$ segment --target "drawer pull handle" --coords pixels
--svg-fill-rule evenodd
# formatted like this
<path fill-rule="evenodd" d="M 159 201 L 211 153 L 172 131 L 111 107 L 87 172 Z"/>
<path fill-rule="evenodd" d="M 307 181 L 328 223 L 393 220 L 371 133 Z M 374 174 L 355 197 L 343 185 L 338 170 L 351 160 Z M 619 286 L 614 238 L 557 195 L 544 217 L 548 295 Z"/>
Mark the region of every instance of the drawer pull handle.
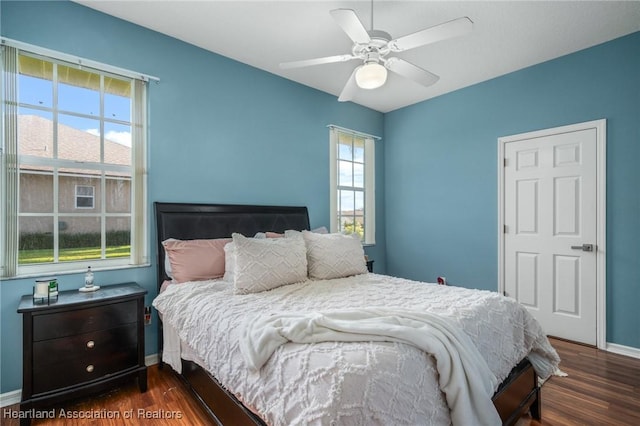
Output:
<path fill-rule="evenodd" d="M 86 371 L 89 373 L 93 372 L 94 371 L 94 367 L 93 365 L 89 365 L 86 367 Z"/>
<path fill-rule="evenodd" d="M 92 340 L 91 340 L 86 343 L 87 348 L 93 348 L 95 346 L 95 342 Z"/>

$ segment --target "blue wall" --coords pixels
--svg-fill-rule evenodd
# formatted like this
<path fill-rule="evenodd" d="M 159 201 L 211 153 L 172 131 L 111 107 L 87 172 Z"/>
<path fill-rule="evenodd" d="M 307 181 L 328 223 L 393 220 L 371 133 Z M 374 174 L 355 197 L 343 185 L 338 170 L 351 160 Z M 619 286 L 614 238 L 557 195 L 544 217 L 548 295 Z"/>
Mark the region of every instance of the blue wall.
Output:
<path fill-rule="evenodd" d="M 377 147 L 377 245 L 366 250 L 375 261 L 376 271 L 428 281 L 444 274 L 454 284 L 493 290 L 497 289 L 497 137 L 601 118 L 608 119 L 607 205 L 607 301 L 608 341 L 640 349 L 640 247 L 640 172 L 635 165 L 640 157 L 640 33 L 638 33 L 384 115 L 355 105 L 338 103 L 336 98 L 205 51 L 157 33 L 68 2 L 14 2 L 0 1 L 0 28 L 2 36 L 160 77 L 162 83 L 150 85 L 149 210 L 153 201 L 170 201 L 308 205 L 312 226 L 329 225 L 328 132 L 325 126 L 330 123 L 385 137 Z M 20 296 L 30 292 L 32 279 L 4 280 L 0 286 L 0 393 L 21 388 L 22 324 L 16 309 Z M 95 281 L 103 283 L 135 280 L 149 290 L 148 304 L 156 293 L 155 259 L 151 267 L 97 272 Z M 74 289 L 82 284 L 82 275 L 59 275 L 61 289 Z M 147 328 L 147 354 L 156 353 L 156 327 Z M 149 224 L 151 255 L 154 249 L 153 219 Z"/>
<path fill-rule="evenodd" d="M 497 291 L 497 137 L 603 118 L 607 119 L 607 341 L 640 349 L 640 207 L 640 37 L 640 32 L 628 36 L 389 113 L 385 115 L 385 205 L 387 240 L 387 273 L 433 282 L 438 275 L 445 275 L 453 284 Z"/>
<path fill-rule="evenodd" d="M 0 27 L 2 36 L 159 77 L 162 82 L 150 84 L 149 211 L 153 212 L 152 201 L 161 201 L 295 205 L 308 205 L 312 227 L 329 226 L 329 135 L 326 124 L 334 124 L 376 135 L 383 135 L 383 114 L 349 103 L 338 103 L 335 97 L 309 88 L 70 2 L 18 2 L 2 1 Z M 16 311 L 20 296 L 31 292 L 32 279 L 4 280 L 0 286 L 0 364 L 2 393 L 21 388 L 22 322 Z M 377 273 L 384 271 L 384 156 L 382 146 L 378 143 L 376 159 L 377 167 L 377 246 L 367 248 L 367 253 L 374 259 Z M 148 290 L 147 305 L 156 294 L 155 258 L 152 267 L 96 272 L 96 283 L 121 282 L 135 280 Z M 82 285 L 82 275 L 58 275 L 61 289 L 75 289 Z M 156 330 L 154 326 L 146 328 L 147 355 L 156 352 Z M 150 216 L 149 225 L 151 256 L 155 253 L 154 220 Z"/>

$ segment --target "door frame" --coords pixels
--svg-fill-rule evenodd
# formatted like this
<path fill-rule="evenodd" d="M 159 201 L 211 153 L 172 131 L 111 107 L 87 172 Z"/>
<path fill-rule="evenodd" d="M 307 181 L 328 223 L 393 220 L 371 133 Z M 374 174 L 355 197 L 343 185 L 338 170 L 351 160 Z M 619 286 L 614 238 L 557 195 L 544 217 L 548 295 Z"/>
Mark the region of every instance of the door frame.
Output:
<path fill-rule="evenodd" d="M 504 271 L 505 265 L 505 231 L 505 205 L 504 200 L 505 194 L 504 182 L 505 164 L 505 144 L 518 141 L 590 129 L 596 129 L 596 228 L 596 312 L 596 341 L 598 349 L 606 349 L 606 201 L 606 118 L 592 121 L 506 136 L 498 138 L 498 293 L 505 294 L 505 275 Z"/>

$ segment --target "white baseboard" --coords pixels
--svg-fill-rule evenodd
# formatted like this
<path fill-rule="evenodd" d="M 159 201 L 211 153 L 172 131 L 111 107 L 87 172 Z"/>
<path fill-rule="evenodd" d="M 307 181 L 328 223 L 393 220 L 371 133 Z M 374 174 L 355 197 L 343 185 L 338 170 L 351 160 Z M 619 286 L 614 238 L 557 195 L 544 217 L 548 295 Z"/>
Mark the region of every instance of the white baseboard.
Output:
<path fill-rule="evenodd" d="M 631 357 L 640 359 L 640 349 L 632 347 L 611 343 L 607 343 L 606 348 L 607 351 L 614 353 Z"/>
<path fill-rule="evenodd" d="M 0 394 L 0 408 L 15 404 L 20 402 L 21 398 L 21 389 L 16 390 Z M 153 354 L 145 356 L 145 365 L 149 366 L 157 364 L 159 360 L 158 354 Z"/>
<path fill-rule="evenodd" d="M 20 402 L 21 398 L 21 389 L 17 389 L 19 390 L 16 390 L 0 394 L 0 408 L 15 404 Z"/>
<path fill-rule="evenodd" d="M 159 360 L 159 357 L 157 353 L 155 354 L 147 355 L 145 358 L 145 365 L 148 366 L 158 364 Z"/>

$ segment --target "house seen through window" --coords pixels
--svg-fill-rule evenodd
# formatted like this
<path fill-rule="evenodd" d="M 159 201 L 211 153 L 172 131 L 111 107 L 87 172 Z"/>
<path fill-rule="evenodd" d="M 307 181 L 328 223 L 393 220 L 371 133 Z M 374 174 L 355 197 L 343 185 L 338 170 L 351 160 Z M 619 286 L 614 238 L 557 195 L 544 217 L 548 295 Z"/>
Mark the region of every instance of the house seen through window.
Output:
<path fill-rule="evenodd" d="M 134 181 L 142 177 L 134 175 L 136 159 L 144 167 L 144 158 L 134 158 L 135 144 L 144 143 L 144 135 L 137 141 L 132 116 L 144 97 L 134 93 L 137 88 L 144 91 L 144 86 L 136 86 L 136 80 L 26 52 L 17 51 L 15 64 L 16 106 L 15 123 L 16 132 L 8 137 L 14 137 L 17 144 L 17 208 L 15 230 L 9 223 L 7 231 L 17 233 L 17 269 L 23 266 L 93 260 L 122 259 L 128 262 L 132 254 L 132 229 L 136 224 L 136 209 L 145 204 L 133 200 Z M 11 206 L 9 189 L 2 198 L 4 205 Z M 3 57 L 14 53 L 7 49 L 3 49 Z M 5 95 L 4 104 L 12 102 Z M 2 92 L 10 95 L 10 89 Z"/>

